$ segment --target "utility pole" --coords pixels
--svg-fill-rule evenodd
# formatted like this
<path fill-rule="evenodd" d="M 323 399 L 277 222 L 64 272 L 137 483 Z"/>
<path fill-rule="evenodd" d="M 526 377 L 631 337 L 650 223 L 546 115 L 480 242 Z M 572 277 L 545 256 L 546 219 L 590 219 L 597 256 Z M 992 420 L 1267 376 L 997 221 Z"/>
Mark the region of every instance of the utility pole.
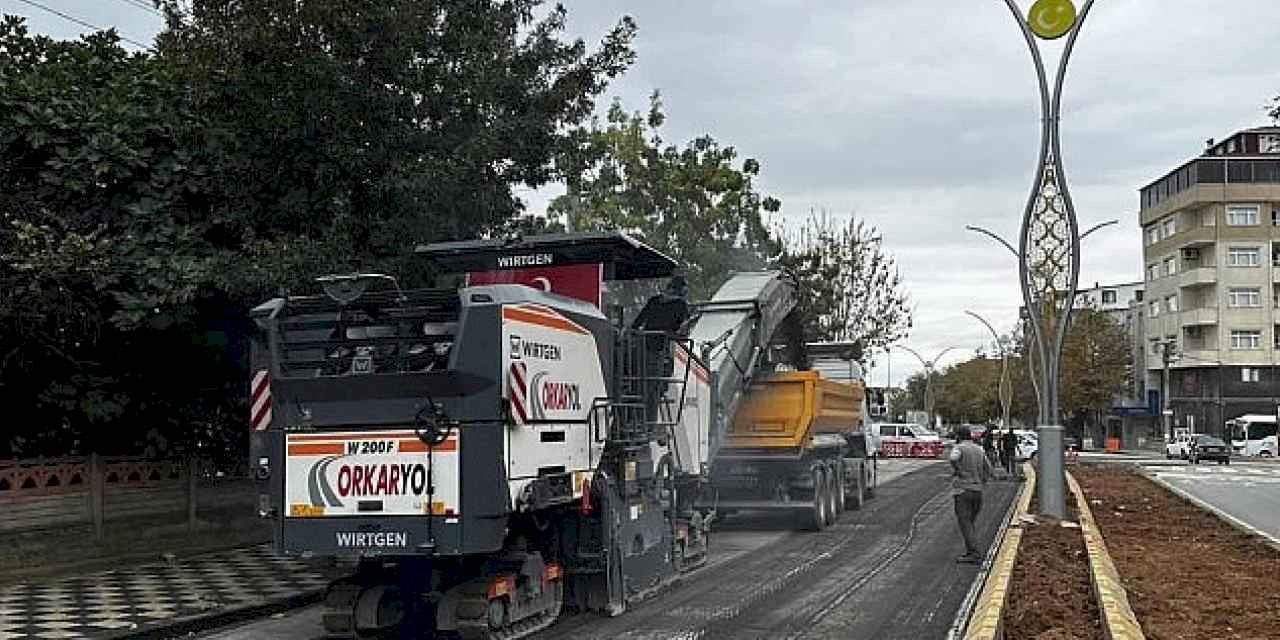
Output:
<path fill-rule="evenodd" d="M 1165 428 L 1167 440 L 1173 438 L 1173 424 L 1169 398 L 1169 387 L 1170 365 L 1176 358 L 1176 341 L 1165 340 L 1160 343 L 1163 369 L 1162 378 L 1162 390 L 1161 394 L 1162 418 Z"/>

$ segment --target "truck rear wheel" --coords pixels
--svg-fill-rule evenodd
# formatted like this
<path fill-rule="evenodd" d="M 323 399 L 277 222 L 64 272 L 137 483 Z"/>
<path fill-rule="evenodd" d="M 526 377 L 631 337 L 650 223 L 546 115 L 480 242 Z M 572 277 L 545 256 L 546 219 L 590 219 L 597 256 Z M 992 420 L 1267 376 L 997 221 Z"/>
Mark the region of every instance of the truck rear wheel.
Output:
<path fill-rule="evenodd" d="M 833 464 L 832 479 L 832 490 L 831 492 L 835 502 L 834 512 L 837 518 L 847 510 L 847 498 L 846 493 L 847 481 L 846 468 L 838 461 Z"/>
<path fill-rule="evenodd" d="M 815 531 L 821 531 L 825 529 L 828 521 L 827 510 L 828 501 L 827 494 L 827 487 L 824 471 L 820 467 L 816 467 L 811 471 L 813 484 L 813 492 L 810 509 L 806 512 L 805 519 L 808 528 Z"/>
<path fill-rule="evenodd" d="M 826 493 L 827 509 L 826 513 L 827 517 L 826 525 L 830 526 L 836 524 L 839 518 L 839 514 L 837 510 L 837 494 L 840 490 L 841 484 L 836 477 L 832 468 L 828 467 L 824 472 Z"/>

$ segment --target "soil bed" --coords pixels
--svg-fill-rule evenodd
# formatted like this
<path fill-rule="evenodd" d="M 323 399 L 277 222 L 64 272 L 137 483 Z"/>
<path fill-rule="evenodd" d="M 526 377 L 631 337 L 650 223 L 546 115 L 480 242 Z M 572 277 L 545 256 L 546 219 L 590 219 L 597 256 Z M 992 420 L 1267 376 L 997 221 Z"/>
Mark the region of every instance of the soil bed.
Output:
<path fill-rule="evenodd" d="M 1074 527 L 1063 527 L 1059 523 L 1045 520 L 1036 525 L 1026 524 L 1012 575 L 1004 617 L 1005 639 L 1011 640 L 1103 640 L 1101 616 L 1093 595 L 1086 550 L 1081 529 Z M 1074 496 L 1067 493 L 1068 517 L 1073 522 L 1077 521 Z M 1031 513 L 1038 511 L 1037 501 L 1033 497 Z"/>
<path fill-rule="evenodd" d="M 1280 623 L 1276 622 L 1277 595 L 1280 591 L 1280 553 L 1141 476 L 1136 470 L 1116 465 L 1080 465 L 1072 472 L 1081 485 L 1127 591 L 1129 600 L 1148 640 L 1215 640 L 1280 638 Z"/>

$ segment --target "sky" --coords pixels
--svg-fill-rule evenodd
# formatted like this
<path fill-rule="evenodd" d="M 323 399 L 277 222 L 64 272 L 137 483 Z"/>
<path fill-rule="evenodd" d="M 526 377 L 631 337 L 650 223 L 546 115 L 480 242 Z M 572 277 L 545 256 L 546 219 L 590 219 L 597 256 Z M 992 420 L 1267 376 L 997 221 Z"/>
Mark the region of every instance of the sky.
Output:
<path fill-rule="evenodd" d="M 964 230 L 965 225 L 982 225 L 1015 242 L 1035 169 L 1040 115 L 1033 67 L 1017 25 L 1001 0 L 632 0 L 567 0 L 568 36 L 596 43 L 622 15 L 632 15 L 639 27 L 636 65 L 610 86 L 599 108 L 616 98 L 631 110 L 645 110 L 649 93 L 661 90 L 668 117 L 662 137 L 673 143 L 707 133 L 763 164 L 757 187 L 783 202 L 783 223 L 799 224 L 813 209 L 860 217 L 883 232 L 885 249 L 896 258 L 914 307 L 915 326 L 905 343 L 929 358 L 950 347 L 943 364 L 962 360 L 991 341 L 988 331 L 964 311 L 979 312 L 1003 332 L 1013 327 L 1021 300 L 1014 257 L 991 240 Z M 1268 122 L 1264 107 L 1280 90 L 1275 24 L 1280 24 L 1280 2 L 1269 0 L 1096 0 L 1073 53 L 1063 95 L 1061 140 L 1067 178 L 1082 228 L 1114 218 L 1121 223 L 1092 235 L 1082 244 L 1081 286 L 1142 280 L 1137 190 L 1201 151 L 1205 140 Z M 138 6 L 147 0 L 30 0 L 146 44 L 162 26 L 158 16 Z M 0 0 L 0 12 L 28 16 L 31 30 L 57 37 L 74 37 L 87 29 L 18 0 Z M 870 375 L 873 384 L 899 383 L 921 364 L 900 350 L 877 358 Z M 524 192 L 531 211 L 540 211 L 559 187 Z M 1056 67 L 1061 41 L 1041 44 L 1050 70 Z"/>

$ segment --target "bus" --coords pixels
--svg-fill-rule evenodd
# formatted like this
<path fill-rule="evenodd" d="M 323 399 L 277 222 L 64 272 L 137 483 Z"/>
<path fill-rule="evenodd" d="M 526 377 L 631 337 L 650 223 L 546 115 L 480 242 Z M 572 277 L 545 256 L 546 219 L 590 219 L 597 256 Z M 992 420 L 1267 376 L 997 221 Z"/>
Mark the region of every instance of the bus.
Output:
<path fill-rule="evenodd" d="M 1249 414 L 1238 417 L 1227 422 L 1227 426 L 1233 451 L 1236 455 L 1251 456 L 1276 457 L 1280 447 L 1277 441 L 1277 419 L 1275 415 Z"/>

